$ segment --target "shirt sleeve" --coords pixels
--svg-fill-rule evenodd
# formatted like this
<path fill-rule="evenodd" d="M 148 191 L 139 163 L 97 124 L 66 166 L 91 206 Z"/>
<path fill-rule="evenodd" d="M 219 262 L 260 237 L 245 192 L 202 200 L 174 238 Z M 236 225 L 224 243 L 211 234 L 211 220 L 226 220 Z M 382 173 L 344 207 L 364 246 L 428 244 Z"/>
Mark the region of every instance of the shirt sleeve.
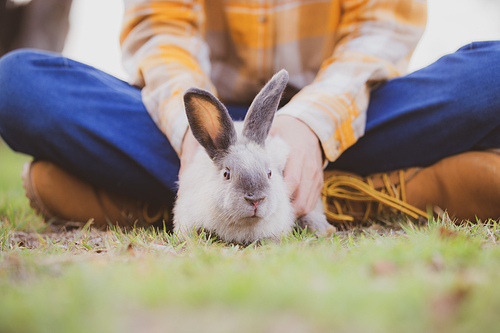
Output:
<path fill-rule="evenodd" d="M 277 114 L 295 116 L 308 125 L 317 135 L 322 145 L 326 158 L 330 161 L 335 161 L 343 151 L 353 144 L 364 134 L 370 90 L 375 84 L 405 74 L 410 57 L 424 30 L 427 17 L 425 0 L 347 0 L 342 2 L 342 16 L 338 30 L 336 46 L 332 55 L 324 61 L 314 81 L 303 89 L 286 105 Z"/>
<path fill-rule="evenodd" d="M 131 78 L 131 83 L 142 88 L 142 98 L 146 108 L 161 130 L 165 133 L 176 152 L 180 155 L 182 141 L 188 126 L 187 119 L 184 110 L 183 93 L 192 86 L 207 90 L 216 95 L 216 90 L 210 80 L 210 64 L 208 47 L 202 36 L 205 22 L 205 16 L 201 0 L 167 1 L 135 0 L 125 0 L 125 14 L 120 39 L 124 67 Z"/>

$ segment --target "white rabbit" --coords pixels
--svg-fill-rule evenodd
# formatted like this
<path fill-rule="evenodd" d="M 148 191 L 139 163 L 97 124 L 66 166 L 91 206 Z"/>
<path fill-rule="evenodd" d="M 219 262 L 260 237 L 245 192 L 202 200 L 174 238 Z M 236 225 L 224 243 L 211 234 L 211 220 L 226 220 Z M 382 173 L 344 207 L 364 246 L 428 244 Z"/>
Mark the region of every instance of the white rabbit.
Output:
<path fill-rule="evenodd" d="M 281 235 L 289 233 L 295 225 L 295 217 L 283 177 L 283 172 L 289 151 L 288 145 L 278 136 L 268 137 L 269 132 L 284 89 L 288 80 L 288 73 L 283 69 L 272 78 L 255 98 L 243 122 L 233 122 L 223 104 L 209 92 L 194 88 L 187 91 L 184 96 L 185 107 L 188 120 L 194 136 L 204 149 L 199 149 L 192 164 L 185 170 L 179 182 L 179 190 L 174 209 L 174 231 L 183 234 L 194 230 L 198 231 L 203 230 L 218 236 L 225 241 L 246 244 L 262 239 L 278 239 Z M 301 219 L 298 224 L 323 234 L 333 229 L 326 220 L 320 201 L 315 210 Z"/>

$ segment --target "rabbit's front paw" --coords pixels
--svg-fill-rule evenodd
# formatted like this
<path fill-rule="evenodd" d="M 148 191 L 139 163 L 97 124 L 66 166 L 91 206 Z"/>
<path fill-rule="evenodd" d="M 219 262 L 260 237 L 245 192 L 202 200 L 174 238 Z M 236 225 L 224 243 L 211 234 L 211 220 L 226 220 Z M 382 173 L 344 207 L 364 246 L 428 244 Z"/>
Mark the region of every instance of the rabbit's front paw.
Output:
<path fill-rule="evenodd" d="M 298 218 L 298 226 L 302 229 L 306 229 L 314 233 L 318 236 L 327 235 L 331 235 L 336 232 L 336 228 L 330 224 L 328 222 L 324 213 L 323 206 L 321 199 L 320 199 L 317 204 L 314 210 L 302 217 Z"/>

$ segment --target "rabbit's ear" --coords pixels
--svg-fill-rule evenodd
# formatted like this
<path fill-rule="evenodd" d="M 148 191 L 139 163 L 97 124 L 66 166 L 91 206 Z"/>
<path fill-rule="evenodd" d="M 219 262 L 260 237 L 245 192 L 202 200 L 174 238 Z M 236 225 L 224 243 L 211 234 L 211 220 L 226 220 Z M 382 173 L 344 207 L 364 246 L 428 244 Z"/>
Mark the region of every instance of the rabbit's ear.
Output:
<path fill-rule="evenodd" d="M 227 110 L 219 100 L 209 92 L 195 88 L 190 88 L 184 95 L 184 101 L 187 118 L 194 136 L 197 140 L 205 149 L 210 158 L 214 161 L 224 156 L 231 145 L 236 142 L 236 134 L 233 122 L 231 119 Z"/>
<path fill-rule="evenodd" d="M 275 112 L 277 111 L 282 94 L 287 84 L 289 75 L 287 71 L 284 69 L 274 75 L 271 80 L 267 83 L 255 98 L 250 107 L 244 121 L 244 125 L 242 135 L 248 139 L 253 141 L 263 146 L 268 135 L 273 121 Z"/>

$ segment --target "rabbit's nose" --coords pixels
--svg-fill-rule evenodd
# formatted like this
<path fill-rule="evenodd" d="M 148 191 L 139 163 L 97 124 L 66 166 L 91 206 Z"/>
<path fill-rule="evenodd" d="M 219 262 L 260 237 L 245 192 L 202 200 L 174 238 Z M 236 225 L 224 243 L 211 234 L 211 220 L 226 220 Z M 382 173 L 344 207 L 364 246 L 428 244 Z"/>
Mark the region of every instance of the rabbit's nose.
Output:
<path fill-rule="evenodd" d="M 256 207 L 267 197 L 265 196 L 264 196 L 257 198 L 254 194 L 250 193 L 251 194 L 247 194 L 244 196 L 245 200 L 253 206 Z"/>

